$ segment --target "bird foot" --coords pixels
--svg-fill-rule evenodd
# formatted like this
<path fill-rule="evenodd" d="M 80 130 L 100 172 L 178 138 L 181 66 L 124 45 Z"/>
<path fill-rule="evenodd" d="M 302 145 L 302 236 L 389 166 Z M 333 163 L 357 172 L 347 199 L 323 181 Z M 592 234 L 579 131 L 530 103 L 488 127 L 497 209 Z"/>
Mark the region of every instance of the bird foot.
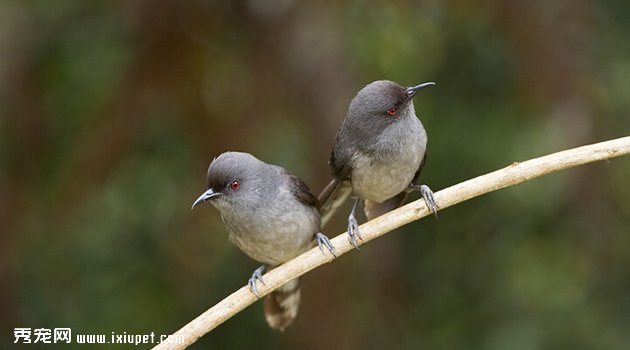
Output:
<path fill-rule="evenodd" d="M 435 201 L 433 191 L 426 185 L 421 185 L 411 184 L 409 188 L 413 191 L 420 191 L 421 194 L 429 210 L 433 213 L 436 218 L 438 217 L 438 211 L 439 207 Z"/>
<path fill-rule="evenodd" d="M 249 278 L 248 283 L 250 290 L 256 297 L 260 299 L 260 296 L 257 289 L 256 282 L 259 281 L 264 285 L 266 285 L 262 278 L 262 276 L 265 272 L 267 268 L 267 266 L 263 264 L 253 272 L 252 276 Z"/>
<path fill-rule="evenodd" d="M 348 219 L 348 234 L 350 243 L 358 250 L 360 250 L 357 243 L 357 239 L 362 240 L 358 226 L 358 222 L 353 214 L 351 214 Z"/>
<path fill-rule="evenodd" d="M 320 232 L 316 234 L 316 237 L 319 248 L 321 251 L 323 255 L 324 253 L 324 247 L 326 247 L 331 254 L 336 258 L 338 256 L 336 256 L 334 248 L 332 244 L 327 236 Z"/>

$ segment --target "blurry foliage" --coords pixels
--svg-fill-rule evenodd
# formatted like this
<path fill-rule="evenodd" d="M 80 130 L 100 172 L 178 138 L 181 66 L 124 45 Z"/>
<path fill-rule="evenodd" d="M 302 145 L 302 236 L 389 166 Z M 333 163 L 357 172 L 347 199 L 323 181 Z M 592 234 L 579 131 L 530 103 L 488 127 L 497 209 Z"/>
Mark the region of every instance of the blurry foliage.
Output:
<path fill-rule="evenodd" d="M 255 265 L 229 243 L 218 212 L 209 206 L 190 212 L 190 204 L 205 187 L 205 169 L 212 158 L 226 150 L 243 150 L 297 173 L 317 193 L 329 179 L 327 159 L 338 126 L 354 93 L 370 80 L 391 79 L 409 85 L 431 80 L 438 84 L 415 98 L 417 111 L 429 133 L 429 158 L 421 180 L 436 190 L 509 164 L 566 148 L 627 135 L 630 130 L 630 45 L 628 41 L 630 6 L 624 1 L 422 1 L 390 1 L 300 2 L 289 0 L 205 1 L 8 1 L 0 6 L 0 348 L 12 348 L 14 327 L 48 328 L 71 327 L 75 333 L 109 334 L 113 332 L 169 334 L 245 283 Z M 478 198 L 441 212 L 439 220 L 430 218 L 412 224 L 304 277 L 303 302 L 297 322 L 282 335 L 267 329 L 258 302 L 200 340 L 193 348 L 244 349 L 398 348 L 411 349 L 626 349 L 630 347 L 630 196 L 628 159 L 616 159 L 552 175 Z M 344 213 L 326 231 L 332 235 L 344 230 Z"/>

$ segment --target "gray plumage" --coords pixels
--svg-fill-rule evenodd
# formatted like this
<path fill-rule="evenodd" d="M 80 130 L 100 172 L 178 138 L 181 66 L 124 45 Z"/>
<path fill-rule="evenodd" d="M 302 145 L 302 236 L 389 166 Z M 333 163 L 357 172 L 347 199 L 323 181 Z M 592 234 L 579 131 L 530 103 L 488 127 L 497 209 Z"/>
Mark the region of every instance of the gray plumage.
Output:
<path fill-rule="evenodd" d="M 352 230 L 358 231 L 354 214 L 358 200 L 365 200 L 364 209 L 369 220 L 401 205 L 408 191 L 419 189 L 414 187 L 425 160 L 427 143 L 427 134 L 421 122 L 416 116 L 412 99 L 418 90 L 434 83 L 429 83 L 407 88 L 389 80 L 381 80 L 370 83 L 358 92 L 351 102 L 346 116 L 337 134 L 335 143 L 329 161 L 335 178 L 320 196 L 322 214 L 326 219 L 338 204 L 334 204 L 336 199 L 342 199 L 346 196 L 343 192 L 351 192 L 356 201 L 349 219 L 349 232 L 356 247 Z M 422 191 L 424 197 L 429 195 L 424 187 Z M 427 201 L 432 210 L 438 207 Z"/>
<path fill-rule="evenodd" d="M 230 241 L 251 258 L 265 265 L 256 270 L 249 281 L 250 288 L 257 295 L 256 280 L 262 280 L 262 273 L 266 270 L 266 266 L 273 267 L 284 263 L 311 248 L 316 242 L 334 252 L 329 241 L 320 231 L 320 217 L 316 207 L 318 201 L 304 182 L 281 167 L 265 163 L 247 153 L 235 152 L 226 152 L 213 160 L 208 169 L 208 190 L 194 203 L 193 207 L 204 201 L 209 201 L 219 210 L 228 232 Z M 274 328 L 282 330 L 291 323 L 297 314 L 300 297 L 298 284 L 296 279 L 270 294 L 266 301 L 265 312 L 268 323 Z"/>
<path fill-rule="evenodd" d="M 380 203 L 400 193 L 408 187 L 420 167 L 426 151 L 427 135 L 423 126 L 416 116 L 411 98 L 405 92 L 405 88 L 393 82 L 381 80 L 372 83 L 363 88 L 351 102 L 348 113 L 339 130 L 330 160 L 335 176 L 339 179 L 351 178 L 353 193 L 360 198 Z M 389 116 L 386 111 L 397 107 L 397 115 Z"/>
<path fill-rule="evenodd" d="M 273 266 L 278 265 L 289 260 L 311 247 L 314 235 L 320 231 L 320 218 L 314 205 L 316 200 L 303 182 L 279 166 L 267 164 L 246 153 L 227 152 L 215 159 L 208 168 L 208 179 L 209 187 L 218 190 L 222 190 L 224 194 L 211 202 L 219 211 L 229 233 L 230 240 L 253 260 Z M 241 187 L 235 191 L 229 186 L 233 181 L 238 181 Z"/>

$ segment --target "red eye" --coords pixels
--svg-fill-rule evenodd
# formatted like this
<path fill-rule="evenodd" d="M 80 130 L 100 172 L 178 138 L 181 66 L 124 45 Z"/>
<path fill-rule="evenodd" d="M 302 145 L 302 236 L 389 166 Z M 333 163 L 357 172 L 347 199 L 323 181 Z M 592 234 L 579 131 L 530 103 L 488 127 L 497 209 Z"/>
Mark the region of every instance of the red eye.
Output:
<path fill-rule="evenodd" d="M 230 187 L 234 190 L 238 190 L 240 187 L 240 183 L 237 181 L 233 181 L 230 185 Z"/>
<path fill-rule="evenodd" d="M 394 107 L 394 108 L 389 109 L 387 112 L 387 114 L 391 116 L 395 116 L 397 112 L 397 108 Z"/>

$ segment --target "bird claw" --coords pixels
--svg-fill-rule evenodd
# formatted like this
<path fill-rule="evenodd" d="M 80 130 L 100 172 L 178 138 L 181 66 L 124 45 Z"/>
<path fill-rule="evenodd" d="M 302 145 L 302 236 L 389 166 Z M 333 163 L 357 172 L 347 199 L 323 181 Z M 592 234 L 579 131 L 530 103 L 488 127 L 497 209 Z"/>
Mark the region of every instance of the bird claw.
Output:
<path fill-rule="evenodd" d="M 351 212 L 348 218 L 348 230 L 349 240 L 355 249 L 360 250 L 357 243 L 357 239 L 362 240 L 359 230 L 357 221 L 355 215 L 356 210 L 358 206 L 360 199 L 355 197 Z"/>
<path fill-rule="evenodd" d="M 439 208 L 434 198 L 433 191 L 426 185 L 417 185 L 413 183 L 409 185 L 407 192 L 416 191 L 420 192 L 428 208 L 434 215 L 437 220 L 438 217 L 437 212 Z"/>
<path fill-rule="evenodd" d="M 357 239 L 362 240 L 358 226 L 358 223 L 355 217 L 351 214 L 348 220 L 348 231 L 349 239 L 350 243 L 354 246 L 354 248 L 360 251 L 360 250 L 357 243 Z"/>
<path fill-rule="evenodd" d="M 429 209 L 434 215 L 437 219 L 438 215 L 438 211 L 439 207 L 435 201 L 433 191 L 426 185 L 420 185 L 419 189 L 423 198 L 424 199 L 426 204 Z"/>
<path fill-rule="evenodd" d="M 257 289 L 256 282 L 259 281 L 264 285 L 266 285 L 263 279 L 262 278 L 263 273 L 265 272 L 267 268 L 266 265 L 261 265 L 260 267 L 255 270 L 250 278 L 249 277 L 248 284 L 249 288 L 252 293 L 260 300 L 260 296 Z"/>
<path fill-rule="evenodd" d="M 324 247 L 326 247 L 331 254 L 336 258 L 337 256 L 335 252 L 334 248 L 328 237 L 322 233 L 317 233 L 316 236 L 318 246 L 322 253 L 323 255 L 324 253 Z"/>

